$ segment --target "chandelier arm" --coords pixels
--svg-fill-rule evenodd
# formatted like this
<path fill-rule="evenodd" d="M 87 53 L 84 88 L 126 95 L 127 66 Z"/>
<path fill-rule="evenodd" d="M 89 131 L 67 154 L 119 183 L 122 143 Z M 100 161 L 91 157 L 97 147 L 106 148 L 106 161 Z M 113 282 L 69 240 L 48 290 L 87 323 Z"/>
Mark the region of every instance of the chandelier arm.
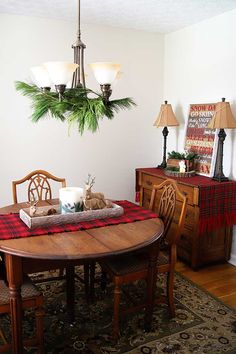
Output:
<path fill-rule="evenodd" d="M 91 89 L 86 89 L 87 93 L 91 93 L 101 98 L 103 98 L 102 94 L 100 94 L 96 92 Z"/>
<path fill-rule="evenodd" d="M 76 63 L 80 64 L 79 65 L 78 69 L 76 71 L 76 81 L 77 83 L 76 87 L 79 87 L 81 83 L 80 76 L 81 67 L 80 54 L 80 47 L 77 47 L 76 50 Z"/>
<path fill-rule="evenodd" d="M 58 97 L 54 97 L 52 96 L 52 92 L 46 91 L 48 92 L 44 91 L 43 92 L 44 96 L 48 96 L 47 97 L 56 101 L 58 101 Z"/>
<path fill-rule="evenodd" d="M 76 75 L 77 69 L 73 75 L 72 79 L 72 83 L 71 88 L 75 88 L 76 82 Z M 74 50 L 74 63 L 76 63 L 76 53 L 75 49 L 73 47 L 73 44 L 72 47 L 73 48 Z"/>
<path fill-rule="evenodd" d="M 40 89 L 36 86 L 35 86 L 38 92 L 35 94 L 41 94 L 39 95 L 43 94 L 45 98 L 46 97 L 47 97 L 55 101 L 58 101 L 58 95 L 57 97 L 55 92 L 52 92 L 48 90 L 42 90 Z M 52 95 L 55 94 L 55 97 Z"/>
<path fill-rule="evenodd" d="M 86 88 L 85 78 L 84 67 L 84 48 L 81 48 L 81 65 L 80 67 L 81 79 L 83 87 Z"/>

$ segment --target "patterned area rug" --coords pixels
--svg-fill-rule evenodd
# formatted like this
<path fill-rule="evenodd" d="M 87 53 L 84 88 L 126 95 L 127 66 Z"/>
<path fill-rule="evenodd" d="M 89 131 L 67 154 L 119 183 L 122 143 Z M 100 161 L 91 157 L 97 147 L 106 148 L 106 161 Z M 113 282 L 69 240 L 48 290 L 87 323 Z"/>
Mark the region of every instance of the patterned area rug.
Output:
<path fill-rule="evenodd" d="M 45 324 L 45 336 L 46 354 L 57 354 L 61 353 L 68 354 L 78 353 L 83 354 L 105 354 L 128 353 L 137 354 L 170 353 L 187 354 L 191 353 L 210 354 L 236 353 L 236 312 L 219 301 L 176 272 L 175 285 L 176 318 L 169 319 L 167 306 L 159 305 L 155 308 L 152 332 L 146 333 L 143 329 L 143 313 L 141 312 L 137 315 L 132 315 L 121 319 L 121 337 L 118 343 L 114 343 L 111 338 L 112 298 L 112 285 L 108 285 L 106 295 L 101 290 L 99 284 L 96 285 L 96 299 L 93 304 L 87 305 L 84 294 L 84 286 L 76 280 L 76 322 L 71 326 L 67 321 L 65 301 L 65 285 L 63 281 L 58 281 L 43 283 L 39 285 L 44 294 L 46 311 Z M 32 332 L 34 324 L 32 313 L 28 312 L 25 314 L 24 329 L 25 334 L 28 338 Z M 128 289 L 134 298 L 140 299 L 144 291 L 144 284 L 140 282 L 134 286 L 129 286 Z M 1 328 L 9 335 L 10 319 L 6 316 L 0 316 Z M 158 287 L 166 281 L 161 277 L 158 281 Z M 36 350 L 32 349 L 26 353 L 36 353 Z M 81 268 L 77 267 L 77 272 L 81 272 Z M 96 277 L 99 278 L 99 272 Z"/>

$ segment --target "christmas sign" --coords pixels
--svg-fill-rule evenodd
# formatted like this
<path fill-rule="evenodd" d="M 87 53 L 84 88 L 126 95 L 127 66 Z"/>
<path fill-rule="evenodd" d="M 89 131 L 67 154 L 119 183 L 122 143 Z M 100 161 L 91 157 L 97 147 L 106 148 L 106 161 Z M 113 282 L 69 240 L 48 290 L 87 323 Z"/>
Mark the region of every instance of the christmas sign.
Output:
<path fill-rule="evenodd" d="M 216 129 L 210 129 L 206 127 L 214 114 L 216 104 L 212 104 L 190 104 L 190 110 L 186 129 L 185 150 L 194 152 L 198 154 L 199 156 L 195 169 L 198 174 L 204 175 L 209 177 L 213 176 L 214 171 L 215 155 L 217 142 L 216 133 Z"/>

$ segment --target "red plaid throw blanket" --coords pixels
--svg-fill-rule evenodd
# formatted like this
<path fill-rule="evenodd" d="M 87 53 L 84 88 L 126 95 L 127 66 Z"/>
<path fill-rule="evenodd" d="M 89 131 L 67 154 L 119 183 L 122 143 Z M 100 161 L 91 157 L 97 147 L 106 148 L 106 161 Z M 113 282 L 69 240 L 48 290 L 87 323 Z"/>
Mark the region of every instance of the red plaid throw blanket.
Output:
<path fill-rule="evenodd" d="M 171 178 L 184 183 L 199 187 L 199 232 L 202 233 L 213 230 L 226 225 L 232 225 L 236 224 L 236 181 L 222 182 L 213 181 L 211 178 L 195 175 L 197 176 L 181 178 L 169 177 Z M 149 173 L 155 176 L 161 176 L 166 177 L 163 170 L 155 168 L 141 168 L 136 170 L 136 172 L 140 171 Z M 137 178 L 138 173 L 136 173 L 136 201 L 139 201 L 139 188 Z"/>
<path fill-rule="evenodd" d="M 40 235 L 83 230 L 111 225 L 116 225 L 122 223 L 128 223 L 157 217 L 157 214 L 143 208 L 139 206 L 125 200 L 123 201 L 117 201 L 116 203 L 124 208 L 124 214 L 118 217 L 114 218 L 96 219 L 89 221 L 82 222 L 75 224 L 56 225 L 45 227 L 40 227 L 30 230 L 20 219 L 18 214 L 4 214 L 0 215 L 0 238 L 1 240 Z"/>

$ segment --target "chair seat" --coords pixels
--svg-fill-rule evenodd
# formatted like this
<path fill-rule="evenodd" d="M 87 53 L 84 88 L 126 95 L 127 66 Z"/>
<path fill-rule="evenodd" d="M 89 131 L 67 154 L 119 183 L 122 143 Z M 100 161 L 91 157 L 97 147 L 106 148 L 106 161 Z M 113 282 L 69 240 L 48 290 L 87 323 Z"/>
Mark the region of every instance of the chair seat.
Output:
<path fill-rule="evenodd" d="M 144 253 L 143 255 L 142 253 L 135 255 L 127 255 L 107 260 L 106 261 L 106 268 L 108 267 L 113 274 L 117 276 L 121 276 L 126 274 L 129 273 L 138 272 L 144 269 L 147 269 L 148 265 L 148 260 Z M 165 251 L 161 251 L 158 256 L 157 265 L 157 266 L 164 265 L 169 263 L 169 254 Z"/>
<path fill-rule="evenodd" d="M 21 291 L 22 299 L 24 299 L 36 297 L 40 296 L 41 294 L 37 288 L 31 281 L 28 276 L 26 276 L 22 285 Z M 0 306 L 3 305 L 5 305 L 9 303 L 9 289 L 4 280 L 0 279 Z"/>
<path fill-rule="evenodd" d="M 37 353 L 45 353 L 44 347 L 43 332 L 43 320 L 44 316 L 43 303 L 43 296 L 37 288 L 32 282 L 28 276 L 25 276 L 21 287 L 22 303 L 22 309 L 24 310 L 30 308 L 34 309 L 35 314 L 36 332 L 32 338 L 23 340 L 23 345 L 27 347 L 38 347 Z M 0 276 L 0 314 L 10 314 L 10 294 L 9 289 L 4 279 L 4 273 L 3 276 Z M 12 348 L 12 344 L 8 342 L 2 330 L 0 328 L 0 338 L 2 338 L 3 344 L 0 345 L 0 353 L 11 352 Z"/>

